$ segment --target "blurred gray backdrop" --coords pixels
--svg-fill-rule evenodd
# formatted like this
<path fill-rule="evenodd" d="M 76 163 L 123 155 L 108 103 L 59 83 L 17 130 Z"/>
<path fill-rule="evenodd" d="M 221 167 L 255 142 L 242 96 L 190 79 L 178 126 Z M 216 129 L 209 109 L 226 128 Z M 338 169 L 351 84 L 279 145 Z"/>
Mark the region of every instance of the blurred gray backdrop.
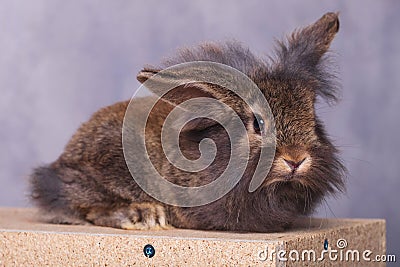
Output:
<path fill-rule="evenodd" d="M 349 173 L 347 194 L 326 201 L 316 215 L 324 217 L 352 217 L 383 218 L 387 220 L 388 253 L 396 253 L 400 259 L 400 210 L 398 206 L 400 198 L 400 164 L 399 160 L 400 142 L 399 108 L 400 104 L 400 1 L 278 1 L 183 1 L 78 1 L 44 0 L 26 1 L 0 0 L 0 11 L 0 206 L 29 206 L 26 196 L 26 179 L 32 167 L 55 160 L 77 127 L 99 108 L 130 97 L 138 85 L 135 76 L 144 64 L 156 64 L 165 56 L 171 55 L 177 47 L 193 45 L 205 40 L 217 40 L 236 39 L 245 43 L 257 54 L 267 54 L 273 47 L 275 38 L 280 38 L 297 27 L 311 23 L 328 11 L 340 11 L 341 29 L 332 45 L 343 85 L 342 102 L 332 108 L 322 103 L 317 110 L 326 122 L 329 132 L 341 149 Z"/>

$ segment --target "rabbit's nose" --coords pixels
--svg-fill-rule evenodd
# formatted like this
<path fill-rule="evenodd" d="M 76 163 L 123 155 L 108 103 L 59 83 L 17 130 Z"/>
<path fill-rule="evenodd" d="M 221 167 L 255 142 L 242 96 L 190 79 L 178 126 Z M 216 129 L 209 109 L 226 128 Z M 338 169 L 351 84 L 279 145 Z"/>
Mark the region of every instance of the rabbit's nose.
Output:
<path fill-rule="evenodd" d="M 293 172 L 297 170 L 302 164 L 306 159 L 306 157 L 301 160 L 296 162 L 296 161 L 289 160 L 284 158 L 283 159 L 286 164 L 291 170 Z"/>

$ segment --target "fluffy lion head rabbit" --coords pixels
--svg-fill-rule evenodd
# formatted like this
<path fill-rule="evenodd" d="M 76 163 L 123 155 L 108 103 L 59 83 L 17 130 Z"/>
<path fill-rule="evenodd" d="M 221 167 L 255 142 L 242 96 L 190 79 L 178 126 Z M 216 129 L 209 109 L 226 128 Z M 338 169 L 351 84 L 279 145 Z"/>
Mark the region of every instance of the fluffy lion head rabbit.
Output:
<path fill-rule="evenodd" d="M 270 166 L 258 187 L 252 191 L 248 189 L 257 166 L 268 118 L 263 114 L 256 114 L 251 103 L 246 102 L 226 87 L 199 81 L 180 85 L 158 98 L 147 119 L 145 126 L 145 138 L 146 156 L 140 151 L 132 150 L 129 154 L 141 176 L 134 179 L 127 165 L 123 144 L 123 131 L 124 119 L 128 116 L 143 116 L 143 107 L 158 96 L 148 96 L 114 104 L 99 110 L 86 122 L 82 124 L 66 146 L 64 151 L 55 162 L 35 169 L 30 176 L 32 201 L 38 206 L 42 220 L 53 223 L 72 224 L 91 224 L 126 229 L 157 229 L 180 228 L 262 232 L 281 231 L 291 226 L 295 219 L 310 214 L 325 196 L 344 190 L 344 168 L 338 157 L 338 151 L 328 137 L 315 109 L 317 99 L 322 98 L 329 102 L 337 100 L 337 88 L 334 75 L 330 71 L 326 53 L 339 27 L 338 14 L 328 12 L 313 24 L 295 31 L 286 40 L 279 42 L 274 55 L 267 60 L 259 58 L 236 42 L 218 43 L 205 43 L 197 47 L 180 50 L 176 56 L 167 60 L 158 67 L 148 67 L 139 72 L 137 78 L 142 84 L 167 68 L 181 63 L 196 62 L 213 62 L 226 65 L 243 73 L 256 85 L 268 104 L 274 120 L 275 149 Z M 179 140 L 172 153 L 180 153 L 189 160 L 195 160 L 201 157 L 201 143 L 203 139 L 212 140 L 216 152 L 212 161 L 206 168 L 195 171 L 185 170 L 173 165 L 163 151 L 161 133 L 168 114 L 185 101 L 196 98 L 214 99 L 229 106 L 238 116 L 244 128 L 249 147 L 246 168 L 230 191 L 214 200 L 201 205 L 183 206 L 166 203 L 143 190 L 136 181 L 147 181 L 160 194 L 173 198 L 173 192 L 158 186 L 150 172 L 146 172 L 142 159 L 148 157 L 157 173 L 167 181 L 183 187 L 200 187 L 217 180 L 225 170 L 231 157 L 240 157 L 231 153 L 241 142 L 232 142 L 225 128 L 215 120 L 203 117 L 193 119 L 180 129 Z M 170 79 L 178 79 L 169 75 L 160 75 L 157 82 L 168 84 Z M 141 136 L 142 132 L 131 126 L 129 134 L 133 136 Z M 130 113 L 126 115 L 129 104 L 137 105 Z M 230 113 L 224 113 L 228 125 Z M 188 199 L 196 199 L 197 195 L 191 194 Z"/>

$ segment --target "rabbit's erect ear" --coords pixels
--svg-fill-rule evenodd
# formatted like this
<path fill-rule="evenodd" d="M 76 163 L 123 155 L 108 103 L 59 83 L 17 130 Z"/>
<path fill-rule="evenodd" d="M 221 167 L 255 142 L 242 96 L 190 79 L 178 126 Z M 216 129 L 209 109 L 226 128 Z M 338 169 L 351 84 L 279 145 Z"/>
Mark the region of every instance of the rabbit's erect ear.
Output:
<path fill-rule="evenodd" d="M 324 53 L 328 50 L 331 43 L 339 29 L 339 21 L 337 13 L 327 13 L 314 23 L 302 29 L 295 31 L 288 39 L 288 45 L 281 41 L 280 48 L 278 51 L 280 63 L 284 65 L 285 67 L 290 68 L 291 66 L 296 67 L 303 66 L 301 67 L 311 68 L 315 67 L 319 62 Z"/>

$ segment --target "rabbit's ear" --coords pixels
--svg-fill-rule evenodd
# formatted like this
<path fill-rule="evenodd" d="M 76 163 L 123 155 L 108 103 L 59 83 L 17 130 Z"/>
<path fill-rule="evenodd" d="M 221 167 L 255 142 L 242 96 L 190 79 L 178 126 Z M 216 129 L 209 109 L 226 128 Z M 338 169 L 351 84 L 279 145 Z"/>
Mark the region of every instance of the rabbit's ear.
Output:
<path fill-rule="evenodd" d="M 183 79 L 181 73 L 173 72 L 160 72 L 155 69 L 145 68 L 138 74 L 137 78 L 141 83 L 145 83 L 145 87 L 157 95 L 161 96 L 161 100 L 169 104 L 176 106 L 187 100 L 198 97 L 217 98 L 223 96 L 216 88 L 207 83 L 197 82 L 187 82 L 187 79 Z M 192 115 L 189 111 L 188 113 L 182 113 L 185 115 L 180 118 L 184 121 L 188 121 L 182 131 L 204 130 L 218 123 L 213 120 L 205 118 L 189 119 Z M 165 94 L 161 93 L 167 88 L 172 88 Z"/>
<path fill-rule="evenodd" d="M 215 98 L 219 95 L 217 91 L 213 87 L 206 83 L 198 82 L 191 82 L 186 79 L 183 79 L 178 73 L 170 72 L 166 73 L 160 72 L 156 69 L 149 68 L 145 68 L 137 75 L 137 79 L 142 83 L 146 82 L 146 87 L 151 91 L 157 95 L 161 96 L 161 99 L 173 105 L 178 105 L 183 102 L 187 100 L 192 98 L 203 97 L 208 97 Z M 171 89 L 165 94 L 161 93 L 166 89 Z M 152 79 L 148 80 L 150 77 L 154 77 Z M 155 74 L 159 74 L 155 76 Z"/>
<path fill-rule="evenodd" d="M 280 47 L 278 51 L 280 63 L 286 68 L 299 67 L 314 68 L 319 62 L 324 53 L 328 50 L 331 43 L 339 29 L 339 24 L 338 13 L 330 13 L 327 13 L 314 23 L 302 29 L 295 31 L 288 39 L 288 44 L 281 42 Z"/>
<path fill-rule="evenodd" d="M 141 83 L 143 83 L 154 75 L 158 73 L 158 72 L 162 70 L 160 70 L 155 68 L 152 68 L 148 67 L 150 68 L 145 68 L 141 71 L 139 72 L 137 76 L 137 80 Z"/>

